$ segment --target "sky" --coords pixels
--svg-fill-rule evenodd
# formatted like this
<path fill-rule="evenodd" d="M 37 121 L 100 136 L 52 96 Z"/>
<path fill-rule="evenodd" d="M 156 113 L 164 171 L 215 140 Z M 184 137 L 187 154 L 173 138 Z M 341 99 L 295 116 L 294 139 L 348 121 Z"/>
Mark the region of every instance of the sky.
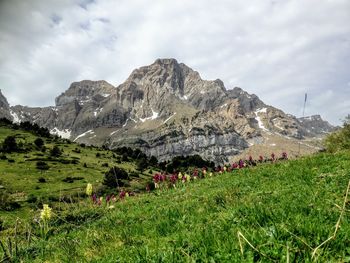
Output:
<path fill-rule="evenodd" d="M 203 79 L 222 79 L 227 89 L 238 87 L 257 95 L 266 103 L 298 117 L 302 116 L 304 93 L 309 94 L 304 115 L 319 114 L 333 124 L 339 124 L 350 111 L 350 0 L 344 0 L 209 0 L 27 0 L 0 0 L 0 88 L 11 105 L 47 106 L 54 105 L 54 98 L 66 90 L 72 82 L 85 79 L 96 80 L 105 80 L 116 86 L 125 81 L 133 69 L 153 63 L 157 58 L 174 58 L 199 72 Z"/>

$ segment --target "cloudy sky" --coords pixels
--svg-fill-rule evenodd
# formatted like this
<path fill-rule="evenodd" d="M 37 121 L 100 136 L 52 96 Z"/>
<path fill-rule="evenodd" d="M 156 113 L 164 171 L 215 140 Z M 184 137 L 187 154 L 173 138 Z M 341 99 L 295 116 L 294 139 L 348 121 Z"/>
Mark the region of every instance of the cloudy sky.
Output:
<path fill-rule="evenodd" d="M 53 105 L 55 97 L 68 88 L 71 82 L 86 79 L 98 80 L 103 79 L 114 85 L 122 83 L 134 68 L 150 64 L 156 59 L 172 57 L 198 71 L 204 79 L 222 79 L 228 89 L 238 86 L 251 93 L 256 93 L 264 102 L 301 117 L 304 94 L 308 93 L 306 115 L 320 114 L 335 125 L 350 112 L 350 0 L 251 0 L 92 0 L 0 0 L 0 88 L 12 105 L 19 104 L 37 106 Z"/>

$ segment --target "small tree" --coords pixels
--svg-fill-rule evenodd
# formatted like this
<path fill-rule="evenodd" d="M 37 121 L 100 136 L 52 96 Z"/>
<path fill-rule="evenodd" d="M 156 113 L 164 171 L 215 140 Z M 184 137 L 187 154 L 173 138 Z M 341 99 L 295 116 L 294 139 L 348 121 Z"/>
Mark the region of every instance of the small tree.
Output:
<path fill-rule="evenodd" d="M 124 180 L 128 180 L 129 178 L 128 172 L 123 169 L 118 167 L 113 167 L 105 174 L 103 184 L 111 188 L 121 187 L 125 185 L 125 184 Z"/>
<path fill-rule="evenodd" d="M 48 170 L 49 168 L 49 166 L 46 162 L 42 161 L 38 161 L 36 164 L 36 168 L 40 170 Z"/>
<path fill-rule="evenodd" d="M 4 141 L 2 147 L 3 151 L 6 152 L 11 153 L 9 152 L 14 152 L 18 150 L 18 144 L 17 144 L 15 136 L 7 136 Z"/>
<path fill-rule="evenodd" d="M 43 139 L 39 138 L 38 138 L 34 141 L 34 145 L 35 144 L 37 148 L 41 149 L 44 145 L 44 143 Z"/>
<path fill-rule="evenodd" d="M 51 149 L 50 154 L 52 157 L 60 157 L 62 154 L 62 150 L 61 152 L 60 148 L 56 145 Z"/>
<path fill-rule="evenodd" d="M 137 160 L 136 165 L 137 163 L 137 170 L 141 171 L 142 173 L 146 168 L 147 170 L 147 168 L 149 164 L 148 165 L 148 160 L 146 158 L 142 158 L 142 159 Z"/>

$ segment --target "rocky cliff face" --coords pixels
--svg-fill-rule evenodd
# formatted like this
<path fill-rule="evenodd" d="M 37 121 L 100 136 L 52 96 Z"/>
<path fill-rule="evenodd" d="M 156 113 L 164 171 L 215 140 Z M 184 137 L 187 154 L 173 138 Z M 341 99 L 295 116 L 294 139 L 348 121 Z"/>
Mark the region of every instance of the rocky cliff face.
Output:
<path fill-rule="evenodd" d="M 273 107 L 266 105 L 255 95 L 246 92 L 239 88 L 227 90 L 221 80 L 208 81 L 201 78 L 199 73 L 173 59 L 158 59 L 153 64 L 134 70 L 125 82 L 116 87 L 104 81 L 90 81 L 86 80 L 73 83 L 68 90 L 56 98 L 56 103 L 55 107 L 37 108 L 18 106 L 10 108 L 14 121 L 31 121 L 48 128 L 54 133 L 73 140 L 90 144 L 106 144 L 112 148 L 126 145 L 140 148 L 148 154 L 157 156 L 162 161 L 178 155 L 199 154 L 205 158 L 220 163 L 239 153 L 250 145 L 252 140 L 259 141 L 267 134 L 275 134 L 297 139 L 315 135 L 315 129 L 311 130 L 305 120 L 299 120 L 293 116 Z"/>
<path fill-rule="evenodd" d="M 4 118 L 11 119 L 10 110 L 10 108 L 8 102 L 6 98 L 2 93 L 0 89 L 0 118 Z"/>

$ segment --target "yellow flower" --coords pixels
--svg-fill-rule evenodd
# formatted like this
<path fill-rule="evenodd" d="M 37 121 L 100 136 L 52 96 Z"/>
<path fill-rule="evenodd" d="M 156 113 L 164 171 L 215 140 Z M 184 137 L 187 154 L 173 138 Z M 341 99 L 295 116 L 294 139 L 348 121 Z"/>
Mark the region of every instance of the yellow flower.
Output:
<path fill-rule="evenodd" d="M 93 188 L 91 183 L 88 183 L 86 189 L 86 194 L 89 196 L 91 196 L 93 191 Z"/>
<path fill-rule="evenodd" d="M 210 171 L 209 176 L 212 177 L 213 175 L 212 171 L 211 173 Z"/>
<path fill-rule="evenodd" d="M 186 181 L 190 181 L 191 177 L 190 175 L 186 173 L 185 175 Z"/>
<path fill-rule="evenodd" d="M 126 191 L 125 197 L 129 197 L 129 193 L 127 192 Z"/>
<path fill-rule="evenodd" d="M 227 167 L 225 165 L 224 167 L 224 172 L 228 171 L 227 170 Z"/>
<path fill-rule="evenodd" d="M 181 172 L 179 172 L 178 176 L 179 180 L 181 180 L 183 176 Z"/>
<path fill-rule="evenodd" d="M 41 220 L 46 221 L 50 220 L 52 216 L 52 210 L 47 204 L 43 204 L 43 210 L 42 208 L 40 216 Z"/>

